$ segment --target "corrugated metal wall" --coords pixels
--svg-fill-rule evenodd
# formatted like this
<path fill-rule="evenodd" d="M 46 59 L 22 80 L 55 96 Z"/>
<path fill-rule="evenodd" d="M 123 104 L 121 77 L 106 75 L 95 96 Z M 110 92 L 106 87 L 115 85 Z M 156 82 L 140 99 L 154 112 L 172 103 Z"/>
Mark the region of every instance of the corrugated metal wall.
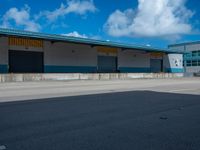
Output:
<path fill-rule="evenodd" d="M 9 37 L 9 46 L 18 46 L 33 47 L 42 48 L 43 46 L 43 40 L 30 39 L 26 38 L 11 37 Z"/>

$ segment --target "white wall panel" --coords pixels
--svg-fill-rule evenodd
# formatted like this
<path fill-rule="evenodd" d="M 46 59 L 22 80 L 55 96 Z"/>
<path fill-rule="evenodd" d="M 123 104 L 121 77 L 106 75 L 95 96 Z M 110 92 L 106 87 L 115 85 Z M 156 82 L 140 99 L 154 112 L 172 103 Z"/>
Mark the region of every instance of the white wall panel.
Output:
<path fill-rule="evenodd" d="M 26 51 L 39 52 L 43 52 L 43 48 L 38 48 L 40 47 L 36 48 L 32 47 L 18 46 L 9 46 L 9 50 L 13 50 L 22 51 Z"/>
<path fill-rule="evenodd" d="M 119 50 L 118 57 L 118 63 L 119 67 L 143 67 L 147 68 L 150 67 L 150 55 L 149 53 L 141 52 L 134 52 L 133 50 L 129 50 L 123 51 Z"/>
<path fill-rule="evenodd" d="M 65 66 L 97 66 L 97 51 L 96 49 L 91 47 L 92 46 L 83 45 L 79 44 L 67 43 L 58 42 L 52 43 L 49 41 L 45 41 L 44 44 L 44 61 L 45 65 Z"/>

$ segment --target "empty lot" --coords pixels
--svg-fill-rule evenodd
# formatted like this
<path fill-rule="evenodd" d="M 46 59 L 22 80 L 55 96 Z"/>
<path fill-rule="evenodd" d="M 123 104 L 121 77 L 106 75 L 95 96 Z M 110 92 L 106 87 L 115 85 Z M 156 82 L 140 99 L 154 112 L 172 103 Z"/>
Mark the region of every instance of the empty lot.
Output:
<path fill-rule="evenodd" d="M 179 150 L 200 150 L 200 90 L 199 79 L 170 79 L 166 80 L 143 80 L 109 81 L 86 81 L 54 82 L 6 83 L 0 85 L 1 98 L 0 109 L 0 149 L 11 149 L 20 150 L 24 149 L 35 150 L 61 150 L 65 149 L 70 150 L 130 150 L 134 149 L 141 150 L 158 150 L 162 149 Z M 25 101 L 19 101 L 20 99 Z"/>

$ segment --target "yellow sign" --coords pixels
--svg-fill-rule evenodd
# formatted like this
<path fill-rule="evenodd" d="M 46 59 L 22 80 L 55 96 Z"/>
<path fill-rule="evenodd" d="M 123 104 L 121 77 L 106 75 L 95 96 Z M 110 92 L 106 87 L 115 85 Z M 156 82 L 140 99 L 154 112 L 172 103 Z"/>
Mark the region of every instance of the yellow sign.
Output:
<path fill-rule="evenodd" d="M 105 47 L 99 47 L 101 46 L 97 47 L 98 52 L 103 53 L 108 53 L 117 54 L 118 50 L 117 48 Z"/>
<path fill-rule="evenodd" d="M 152 52 L 151 55 L 151 57 L 163 57 L 163 53 L 159 52 Z"/>
<path fill-rule="evenodd" d="M 9 45 L 12 46 L 20 46 L 31 47 L 42 48 L 43 46 L 43 40 L 30 39 L 26 38 L 11 37 L 9 37 Z"/>

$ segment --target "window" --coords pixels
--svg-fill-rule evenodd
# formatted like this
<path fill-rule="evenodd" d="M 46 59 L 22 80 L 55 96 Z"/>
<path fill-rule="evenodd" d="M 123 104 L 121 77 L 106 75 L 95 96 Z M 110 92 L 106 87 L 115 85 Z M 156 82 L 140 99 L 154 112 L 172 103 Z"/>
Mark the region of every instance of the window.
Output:
<path fill-rule="evenodd" d="M 184 55 L 184 59 L 187 67 L 196 66 L 200 66 L 200 56 L 199 58 L 200 54 L 200 50 L 194 50 L 196 51 L 188 52 L 185 54 Z"/>
<path fill-rule="evenodd" d="M 186 62 L 186 66 L 192 66 L 191 60 L 187 60 Z"/>
<path fill-rule="evenodd" d="M 198 66 L 198 61 L 197 60 L 193 60 L 192 62 L 192 66 Z"/>
<path fill-rule="evenodd" d="M 186 58 L 191 58 L 192 57 L 192 53 L 190 52 L 189 52 L 183 56 Z"/>
<path fill-rule="evenodd" d="M 198 52 L 198 56 L 200 56 L 200 49 Z"/>
<path fill-rule="evenodd" d="M 194 57 L 198 56 L 198 51 L 193 51 L 192 54 L 193 58 Z"/>

